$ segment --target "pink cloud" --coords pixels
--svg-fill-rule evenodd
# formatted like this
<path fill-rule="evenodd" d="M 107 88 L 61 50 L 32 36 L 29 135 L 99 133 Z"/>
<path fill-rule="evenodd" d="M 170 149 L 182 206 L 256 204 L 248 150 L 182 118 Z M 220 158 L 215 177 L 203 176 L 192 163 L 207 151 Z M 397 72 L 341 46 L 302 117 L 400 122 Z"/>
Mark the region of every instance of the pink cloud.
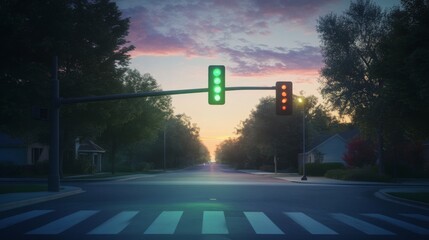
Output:
<path fill-rule="evenodd" d="M 249 47 L 238 49 L 234 49 L 226 47 L 222 48 L 223 52 L 230 57 L 231 61 L 236 65 L 229 68 L 233 75 L 238 76 L 255 76 L 289 74 L 313 75 L 317 75 L 322 65 L 322 56 L 318 47 L 308 46 L 301 47 L 303 48 L 288 51 L 282 48 L 273 50 L 269 49 L 262 49 L 258 47 L 253 48 Z"/>
<path fill-rule="evenodd" d="M 270 35 L 270 25 L 274 23 L 291 21 L 298 25 L 303 24 L 315 17 L 321 8 L 339 0 L 302 0 L 298 1 L 288 0 L 265 0 L 231 1 L 213 0 L 211 1 L 174 1 L 170 2 L 156 1 L 132 1 L 132 7 L 127 8 L 123 1 L 121 7 L 125 17 L 129 17 L 131 21 L 128 39 L 136 48 L 132 53 L 132 57 L 145 56 L 168 56 L 175 55 L 191 57 L 211 57 L 215 55 L 222 55 L 232 62 L 230 70 L 234 76 L 249 76 L 278 75 L 288 73 L 293 74 L 316 75 L 322 65 L 322 57 L 318 47 L 310 46 L 304 46 L 298 49 L 290 49 L 280 46 L 269 46 L 265 43 L 257 45 L 246 40 L 246 36 L 250 38 L 256 35 Z M 229 47 L 234 44 L 239 46 Z"/>

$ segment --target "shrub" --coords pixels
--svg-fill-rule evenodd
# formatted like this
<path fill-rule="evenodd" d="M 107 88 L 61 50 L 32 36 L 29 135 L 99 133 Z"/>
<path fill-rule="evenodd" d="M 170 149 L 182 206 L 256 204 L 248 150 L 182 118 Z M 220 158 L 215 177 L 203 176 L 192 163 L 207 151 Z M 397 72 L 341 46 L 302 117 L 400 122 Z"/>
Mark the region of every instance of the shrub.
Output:
<path fill-rule="evenodd" d="M 374 165 L 376 160 L 376 155 L 374 146 L 371 142 L 364 140 L 360 138 L 356 138 L 347 144 L 347 152 L 344 154 L 343 158 L 348 165 L 355 167 L 361 167 L 370 165 Z"/>
<path fill-rule="evenodd" d="M 378 175 L 378 172 L 376 167 L 366 167 L 364 168 L 340 169 L 336 169 L 330 170 L 326 172 L 325 177 L 336 179 L 354 181 L 364 181 L 385 182 L 390 181 L 390 177 L 389 177 L 385 175 Z"/>
<path fill-rule="evenodd" d="M 343 164 L 341 163 L 308 163 L 305 165 L 306 169 L 306 175 L 313 176 L 324 176 L 327 171 L 329 170 L 336 169 L 340 169 L 344 168 Z"/>

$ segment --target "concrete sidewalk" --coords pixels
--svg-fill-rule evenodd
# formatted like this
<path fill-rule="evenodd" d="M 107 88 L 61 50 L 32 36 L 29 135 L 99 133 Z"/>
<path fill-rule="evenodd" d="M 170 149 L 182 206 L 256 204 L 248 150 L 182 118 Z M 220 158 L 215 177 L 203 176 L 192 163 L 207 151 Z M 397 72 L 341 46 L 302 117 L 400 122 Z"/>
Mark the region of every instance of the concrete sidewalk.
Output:
<path fill-rule="evenodd" d="M 388 186 L 416 186 L 429 187 L 429 179 L 399 179 L 395 182 L 379 182 L 357 181 L 350 181 L 344 180 L 334 179 L 323 177 L 311 176 L 307 176 L 307 180 L 301 180 L 302 176 L 297 173 L 279 173 L 267 172 L 256 170 L 239 170 L 240 172 L 257 175 L 264 175 L 283 180 L 290 182 L 304 184 L 326 184 L 349 185 L 372 185 L 377 186 L 375 185 Z"/>
<path fill-rule="evenodd" d="M 0 211 L 4 211 L 16 208 L 56 199 L 77 194 L 85 192 L 81 188 L 69 186 L 61 186 L 60 192 L 46 192 L 48 191 L 40 192 L 34 192 L 14 193 L 0 194 Z"/>

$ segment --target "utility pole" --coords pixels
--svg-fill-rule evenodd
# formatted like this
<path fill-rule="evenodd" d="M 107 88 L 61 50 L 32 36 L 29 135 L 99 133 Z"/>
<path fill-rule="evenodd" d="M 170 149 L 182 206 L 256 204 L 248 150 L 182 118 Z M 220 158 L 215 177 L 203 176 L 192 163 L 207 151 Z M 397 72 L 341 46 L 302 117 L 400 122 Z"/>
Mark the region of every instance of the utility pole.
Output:
<path fill-rule="evenodd" d="M 48 186 L 48 190 L 52 192 L 60 192 L 59 162 L 59 119 L 60 101 L 59 92 L 58 69 L 58 57 L 53 57 L 52 68 L 51 91 L 50 131 L 50 146 L 49 167 Z"/>

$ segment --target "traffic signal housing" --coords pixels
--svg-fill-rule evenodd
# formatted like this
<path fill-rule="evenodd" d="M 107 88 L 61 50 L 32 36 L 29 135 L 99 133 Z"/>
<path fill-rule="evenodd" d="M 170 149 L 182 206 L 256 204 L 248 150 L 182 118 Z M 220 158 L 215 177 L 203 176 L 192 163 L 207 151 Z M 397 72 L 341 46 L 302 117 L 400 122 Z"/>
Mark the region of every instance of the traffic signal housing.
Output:
<path fill-rule="evenodd" d="M 221 65 L 210 65 L 208 69 L 208 101 L 210 105 L 221 105 L 225 104 L 225 66 Z"/>
<path fill-rule="evenodd" d="M 293 99 L 292 82 L 276 82 L 276 114 L 279 115 L 290 115 L 292 114 L 293 106 Z"/>

